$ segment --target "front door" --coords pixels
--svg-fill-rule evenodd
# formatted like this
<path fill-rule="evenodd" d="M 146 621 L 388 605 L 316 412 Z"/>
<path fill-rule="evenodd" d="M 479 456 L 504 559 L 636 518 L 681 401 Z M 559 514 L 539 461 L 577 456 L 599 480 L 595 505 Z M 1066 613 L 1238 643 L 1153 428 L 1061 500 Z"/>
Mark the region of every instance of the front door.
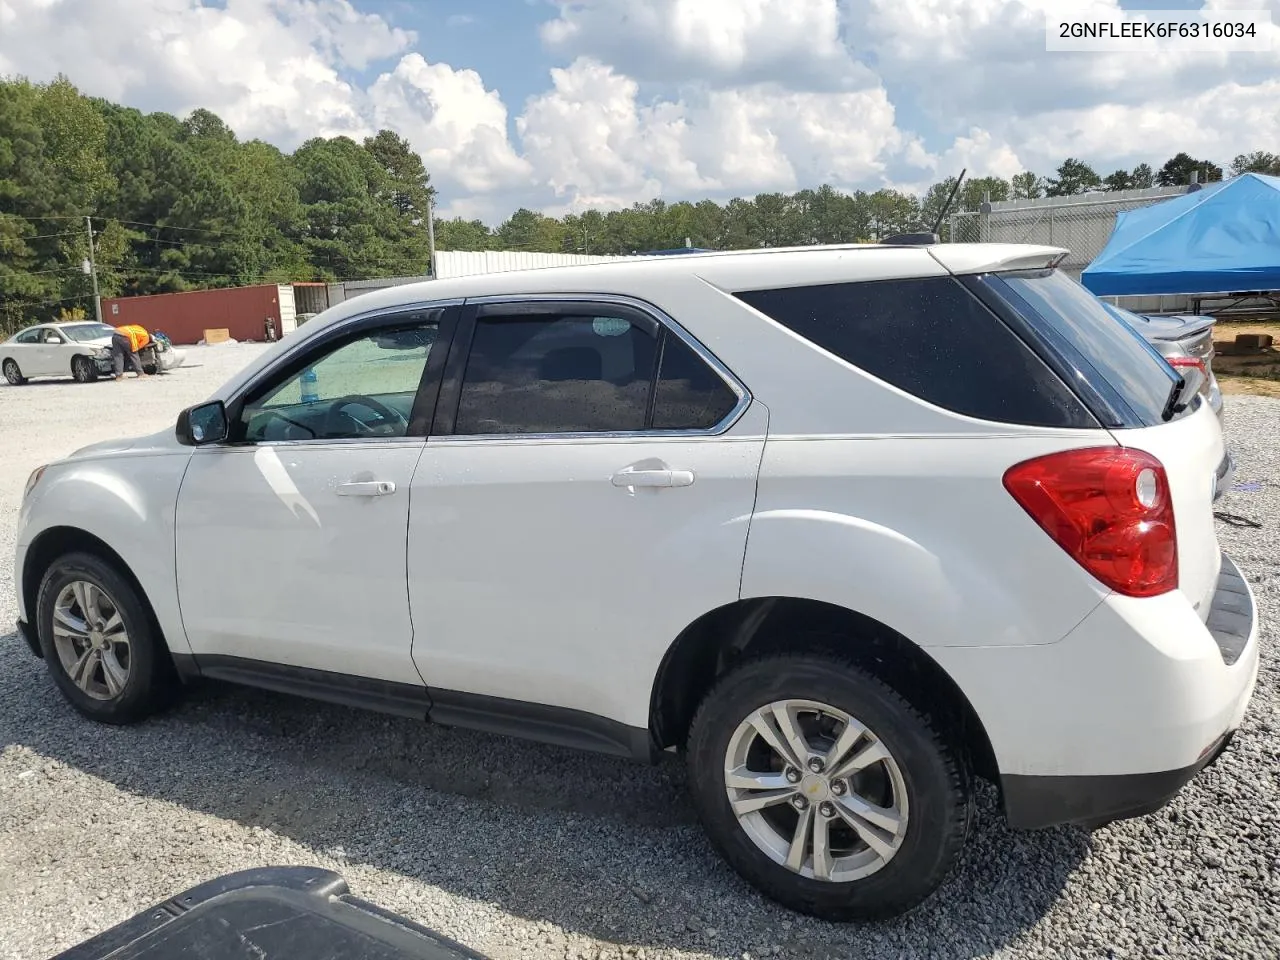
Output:
<path fill-rule="evenodd" d="M 467 701 L 469 694 L 581 711 L 634 727 L 646 727 L 650 688 L 663 654 L 684 627 L 712 608 L 738 600 L 743 557 L 767 423 L 764 407 L 753 406 L 739 384 L 664 319 L 636 306 L 608 303 L 492 303 L 470 309 L 451 355 L 436 422 L 413 485 L 409 561 L 410 596 L 415 623 L 428 625 L 415 637 L 414 658 L 436 705 L 503 711 L 496 701 Z"/>
<path fill-rule="evenodd" d="M 197 660 L 216 656 L 271 663 L 420 685 L 411 657 L 412 629 L 406 593 L 406 542 L 410 486 L 423 446 L 426 422 L 421 415 L 423 397 L 431 394 L 442 309 L 395 315 L 370 328 L 326 342 L 250 389 L 243 404 L 231 406 L 232 434 L 228 444 L 196 449 L 179 492 L 176 523 L 178 592 L 186 635 Z"/>

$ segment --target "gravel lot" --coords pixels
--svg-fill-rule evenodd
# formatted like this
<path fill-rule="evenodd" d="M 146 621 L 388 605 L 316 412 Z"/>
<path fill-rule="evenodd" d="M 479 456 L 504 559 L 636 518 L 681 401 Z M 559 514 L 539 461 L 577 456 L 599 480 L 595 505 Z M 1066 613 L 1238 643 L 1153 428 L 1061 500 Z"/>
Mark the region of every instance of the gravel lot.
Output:
<path fill-rule="evenodd" d="M 863 927 L 829 925 L 789 914 L 756 896 L 717 859 L 695 824 L 677 764 L 656 768 L 211 684 L 168 715 L 136 728 L 111 729 L 77 719 L 17 636 L 0 631 L 0 958 L 45 958 L 188 886 L 228 871 L 270 864 L 316 864 L 343 872 L 355 893 L 425 923 L 495 958 L 718 957 L 876 958 L 909 956 L 998 957 L 1276 956 L 1280 899 L 1280 793 L 1277 789 L 1278 678 L 1275 625 L 1280 618 L 1280 442 L 1280 399 L 1230 397 L 1229 431 L 1240 462 L 1237 489 L 1220 503 L 1220 535 L 1255 587 L 1264 616 L 1264 666 L 1251 712 L 1231 750 L 1160 815 L 1111 826 L 1092 835 L 1071 828 L 1019 835 L 1004 828 L 987 793 L 962 867 L 929 904 L 899 922 Z M 95 440 L 162 429 L 188 403 L 199 401 L 262 348 L 246 344 L 189 349 L 188 368 L 145 382 L 0 386 L 0 556 L 11 557 L 18 500 L 30 469 Z M 16 610 L 8 560 L 0 566 L 0 624 L 12 624 Z"/>

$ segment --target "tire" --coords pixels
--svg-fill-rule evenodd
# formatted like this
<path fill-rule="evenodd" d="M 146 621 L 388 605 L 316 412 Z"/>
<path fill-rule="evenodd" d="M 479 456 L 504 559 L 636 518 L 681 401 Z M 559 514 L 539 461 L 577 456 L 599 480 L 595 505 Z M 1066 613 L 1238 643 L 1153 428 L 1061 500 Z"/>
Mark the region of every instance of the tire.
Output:
<path fill-rule="evenodd" d="M 157 363 L 144 363 L 142 366 L 143 372 L 148 375 L 155 375 L 159 373 L 159 367 Z"/>
<path fill-rule="evenodd" d="M 84 355 L 77 355 L 72 359 L 71 368 L 72 375 L 75 381 L 81 383 L 87 383 L 96 381 L 98 377 L 98 372 L 95 364 L 90 358 Z"/>
<path fill-rule="evenodd" d="M 22 374 L 16 361 L 11 358 L 4 360 L 3 371 L 5 378 L 10 385 L 17 386 L 27 384 L 27 379 Z"/>
<path fill-rule="evenodd" d="M 724 676 L 704 698 L 693 721 L 687 747 L 688 776 L 695 806 L 711 841 L 734 869 L 766 896 L 790 908 L 822 919 L 839 921 L 884 919 L 902 914 L 930 896 L 952 869 L 967 839 L 973 817 L 972 776 L 967 762 L 923 713 L 882 682 L 848 660 L 813 654 L 782 654 L 748 661 Z M 853 735 L 852 748 L 839 752 L 834 767 L 845 766 L 851 757 L 879 757 L 848 778 L 828 778 L 808 768 L 844 730 Z M 804 772 L 791 770 L 751 721 L 767 724 L 775 741 L 788 748 L 776 718 L 790 716 L 808 751 Z M 767 799 L 768 805 L 739 817 L 731 803 L 728 770 L 772 773 L 766 789 L 734 789 L 734 798 L 744 809 Z M 831 856 L 822 860 L 823 879 L 814 852 L 815 829 L 821 829 Z M 785 865 L 797 835 L 803 839 L 797 870 Z M 858 814 L 863 811 L 896 829 L 876 829 Z M 769 707 L 786 703 L 777 713 Z"/>
<path fill-rule="evenodd" d="M 118 570 L 95 554 L 69 553 L 57 558 L 43 576 L 36 604 L 37 629 L 43 657 L 56 685 L 73 707 L 85 717 L 109 724 L 128 724 L 140 721 L 168 705 L 179 686 L 171 659 L 146 604 L 134 586 Z M 69 624 L 77 622 L 84 626 L 83 605 L 86 596 L 108 625 L 118 621 L 118 627 L 97 631 L 68 631 Z M 86 667 L 80 684 L 71 675 L 77 660 L 82 658 Z M 55 636 L 55 613 L 59 618 L 58 636 Z M 84 635 L 84 642 L 74 638 L 72 632 Z"/>

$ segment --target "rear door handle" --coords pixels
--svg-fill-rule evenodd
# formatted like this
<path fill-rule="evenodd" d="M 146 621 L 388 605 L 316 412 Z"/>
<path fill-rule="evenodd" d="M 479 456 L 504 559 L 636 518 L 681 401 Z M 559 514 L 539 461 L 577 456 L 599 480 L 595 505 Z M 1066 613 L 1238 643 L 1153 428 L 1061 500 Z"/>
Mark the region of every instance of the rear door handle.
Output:
<path fill-rule="evenodd" d="M 391 481 L 381 480 L 373 481 L 358 481 L 350 482 L 339 485 L 336 492 L 341 496 L 372 497 L 386 496 L 394 493 L 396 489 L 395 483 Z"/>
<path fill-rule="evenodd" d="M 691 485 L 695 478 L 694 473 L 689 470 L 657 469 L 636 469 L 624 468 L 613 475 L 611 479 L 612 484 L 617 487 L 682 487 Z"/>

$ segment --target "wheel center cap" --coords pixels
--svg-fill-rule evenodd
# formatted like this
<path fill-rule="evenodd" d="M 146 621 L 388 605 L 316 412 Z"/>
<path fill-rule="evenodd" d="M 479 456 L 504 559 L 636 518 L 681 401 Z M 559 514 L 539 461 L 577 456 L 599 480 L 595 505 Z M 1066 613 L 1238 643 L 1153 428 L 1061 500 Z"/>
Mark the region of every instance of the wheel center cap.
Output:
<path fill-rule="evenodd" d="M 803 778 L 799 785 L 799 792 L 811 803 L 819 803 L 829 799 L 830 794 L 829 785 L 825 777 L 815 774 L 809 774 Z"/>
<path fill-rule="evenodd" d="M 97 650 L 103 649 L 105 645 L 105 640 L 102 634 L 96 631 L 92 631 L 89 636 L 92 647 Z"/>

